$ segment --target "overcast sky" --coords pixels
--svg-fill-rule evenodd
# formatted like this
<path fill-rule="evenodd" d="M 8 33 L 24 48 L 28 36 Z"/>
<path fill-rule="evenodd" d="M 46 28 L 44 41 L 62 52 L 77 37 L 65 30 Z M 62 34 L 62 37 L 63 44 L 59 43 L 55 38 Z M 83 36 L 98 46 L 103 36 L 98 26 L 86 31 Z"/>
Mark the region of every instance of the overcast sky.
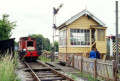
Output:
<path fill-rule="evenodd" d="M 18 41 L 20 37 L 27 36 L 29 35 L 27 34 L 41 34 L 45 37 L 50 39 L 51 43 L 52 41 L 52 36 L 53 32 L 52 28 L 53 18 L 53 7 L 54 7 L 58 8 L 61 3 L 63 4 L 63 6 L 60 10 L 56 17 L 57 17 L 56 23 L 57 21 L 57 26 L 58 26 L 73 16 L 85 9 L 85 8 L 92 13 L 98 18 L 104 22 L 108 28 L 107 29 L 107 35 L 114 34 L 115 36 L 115 1 L 103 0 L 102 1 L 100 0 L 93 1 L 89 0 L 9 0 L 0 0 L 0 16 L 3 14 L 8 14 L 10 15 L 9 19 L 12 21 L 17 21 L 17 26 L 13 31 L 12 38 L 16 38 L 16 41 Z M 120 28 L 119 29 L 120 31 Z"/>

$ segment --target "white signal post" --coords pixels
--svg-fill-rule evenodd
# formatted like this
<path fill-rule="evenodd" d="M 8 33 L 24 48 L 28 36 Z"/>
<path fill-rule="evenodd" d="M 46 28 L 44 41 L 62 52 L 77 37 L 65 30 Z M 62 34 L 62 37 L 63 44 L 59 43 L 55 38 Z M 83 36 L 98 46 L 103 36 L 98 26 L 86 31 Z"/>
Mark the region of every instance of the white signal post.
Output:
<path fill-rule="evenodd" d="M 54 40 L 55 34 L 54 36 L 55 33 L 56 27 L 57 29 L 56 24 L 56 15 L 60 9 L 63 5 L 62 3 L 57 9 L 54 7 L 53 8 L 53 41 L 52 48 L 51 61 L 54 61 L 54 50 L 55 52 L 54 44 Z"/>

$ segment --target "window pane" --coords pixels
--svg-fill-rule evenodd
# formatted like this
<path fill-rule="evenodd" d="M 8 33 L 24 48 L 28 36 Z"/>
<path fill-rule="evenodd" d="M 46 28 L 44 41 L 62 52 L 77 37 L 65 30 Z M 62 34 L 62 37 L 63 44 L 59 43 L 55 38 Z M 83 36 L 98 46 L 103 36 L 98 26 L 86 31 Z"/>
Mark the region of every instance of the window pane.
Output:
<path fill-rule="evenodd" d="M 74 29 L 74 34 L 76 31 L 76 29 Z"/>
<path fill-rule="evenodd" d="M 87 28 L 87 33 L 89 33 L 90 32 Z"/>
<path fill-rule="evenodd" d="M 27 43 L 27 47 L 33 47 L 33 41 L 28 41 Z"/>
<path fill-rule="evenodd" d="M 90 42 L 86 42 L 88 43 L 89 46 L 90 44 Z"/>
<path fill-rule="evenodd" d="M 80 45 L 80 41 L 78 41 L 78 45 Z"/>
<path fill-rule="evenodd" d="M 83 29 L 81 29 L 81 33 L 83 33 Z"/>
<path fill-rule="evenodd" d="M 73 32 L 73 29 L 71 29 L 70 32 Z"/>
<path fill-rule="evenodd" d="M 77 29 L 77 33 L 79 33 L 79 29 Z"/>
<path fill-rule="evenodd" d="M 62 40 L 63 32 L 61 30 L 60 35 L 60 46 L 62 46 Z"/>
<path fill-rule="evenodd" d="M 100 41 L 105 41 L 105 30 L 103 29 L 98 29 L 97 32 L 97 40 Z"/>
<path fill-rule="evenodd" d="M 60 46 L 66 46 L 66 30 L 62 30 L 64 31 L 60 31 L 59 36 L 60 34 L 59 38 L 60 44 L 59 42 Z M 67 44 L 68 44 L 68 43 L 67 42 Z"/>
<path fill-rule="evenodd" d="M 105 42 L 105 30 L 102 30 L 101 33 L 102 38 L 101 36 L 103 42 L 104 40 Z"/>
<path fill-rule="evenodd" d="M 64 38 L 66 38 L 65 34 L 66 36 L 65 31 L 64 29 L 63 34 L 63 46 L 65 46 L 65 43 L 66 39 Z"/>

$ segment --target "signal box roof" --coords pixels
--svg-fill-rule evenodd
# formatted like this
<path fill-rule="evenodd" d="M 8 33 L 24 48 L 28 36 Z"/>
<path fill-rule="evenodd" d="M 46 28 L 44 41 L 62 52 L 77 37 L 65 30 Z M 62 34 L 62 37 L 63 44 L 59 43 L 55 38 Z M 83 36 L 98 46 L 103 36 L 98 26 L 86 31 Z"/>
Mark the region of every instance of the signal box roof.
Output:
<path fill-rule="evenodd" d="M 69 19 L 65 22 L 56 28 L 59 29 L 60 29 L 70 24 L 76 20 L 84 15 L 88 16 L 92 18 L 94 20 L 100 25 L 103 27 L 105 27 L 105 23 L 104 23 L 99 19 L 91 13 L 86 9 L 82 11 L 71 18 Z"/>

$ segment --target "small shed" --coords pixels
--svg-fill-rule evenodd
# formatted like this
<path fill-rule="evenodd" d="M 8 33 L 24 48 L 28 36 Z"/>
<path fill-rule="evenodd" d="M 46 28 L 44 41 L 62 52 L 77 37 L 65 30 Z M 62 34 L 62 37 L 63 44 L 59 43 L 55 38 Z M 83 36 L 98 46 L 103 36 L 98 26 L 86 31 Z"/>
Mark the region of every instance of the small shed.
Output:
<path fill-rule="evenodd" d="M 101 53 L 99 54 L 106 54 L 106 28 L 104 23 L 99 19 L 87 10 L 83 10 L 83 11 L 74 16 L 65 22 L 57 28 L 59 31 L 59 53 L 58 57 L 59 61 L 66 62 L 68 58 L 68 56 L 72 54 L 80 56 L 88 57 L 89 52 L 90 52 L 93 47 L 99 49 L 97 50 Z"/>
<path fill-rule="evenodd" d="M 7 54 L 5 53 L 12 54 L 13 57 L 14 55 L 14 42 L 15 38 L 11 38 L 11 39 L 4 40 L 0 40 L 0 55 L 4 55 Z"/>

